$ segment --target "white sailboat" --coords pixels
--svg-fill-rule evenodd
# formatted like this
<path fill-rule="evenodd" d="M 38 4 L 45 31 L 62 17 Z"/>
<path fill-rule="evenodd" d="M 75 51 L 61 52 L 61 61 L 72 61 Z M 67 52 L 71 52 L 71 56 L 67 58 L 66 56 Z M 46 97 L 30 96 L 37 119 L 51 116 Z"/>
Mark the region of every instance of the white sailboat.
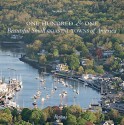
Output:
<path fill-rule="evenodd" d="M 31 104 L 35 107 L 33 108 L 37 108 L 37 103 L 35 99 L 34 102 Z"/>
<path fill-rule="evenodd" d="M 36 99 L 40 98 L 41 94 L 40 86 L 38 82 L 38 86 L 36 94 L 34 95 L 34 99 Z"/>
<path fill-rule="evenodd" d="M 78 88 L 76 92 L 76 94 L 80 95 L 79 94 L 79 81 L 78 84 Z"/>
<path fill-rule="evenodd" d="M 57 90 L 57 86 L 54 86 L 54 90 L 56 91 Z"/>
<path fill-rule="evenodd" d="M 1 85 L 3 83 L 3 79 L 2 70 L 1 71 L 0 82 Z"/>
<path fill-rule="evenodd" d="M 52 82 L 51 94 L 52 95 L 53 95 L 55 91 L 53 87 L 53 84 L 55 83 Z"/>
<path fill-rule="evenodd" d="M 75 85 L 75 81 L 74 84 L 73 92 L 76 92 Z"/>
<path fill-rule="evenodd" d="M 51 96 L 47 94 L 46 97 L 46 99 L 49 99 L 50 97 Z"/>
<path fill-rule="evenodd" d="M 68 87 L 69 86 L 67 82 L 65 83 L 65 87 Z"/>
<path fill-rule="evenodd" d="M 13 97 L 12 93 L 8 93 L 10 94 L 6 95 L 6 99 L 7 99 L 11 100 Z"/>
<path fill-rule="evenodd" d="M 10 107 L 19 108 L 19 106 L 20 105 L 16 104 L 17 103 L 13 101 L 9 101 L 8 105 L 7 103 L 6 106 L 12 108 Z"/>
<path fill-rule="evenodd" d="M 43 109 L 44 105 L 45 99 L 43 96 L 41 99 L 41 109 Z"/>
<path fill-rule="evenodd" d="M 10 78 L 9 83 L 9 84 L 13 85 L 12 84 L 17 86 L 21 88 L 23 88 L 21 77 L 21 75 L 19 81 L 17 76 L 17 78 Z"/>

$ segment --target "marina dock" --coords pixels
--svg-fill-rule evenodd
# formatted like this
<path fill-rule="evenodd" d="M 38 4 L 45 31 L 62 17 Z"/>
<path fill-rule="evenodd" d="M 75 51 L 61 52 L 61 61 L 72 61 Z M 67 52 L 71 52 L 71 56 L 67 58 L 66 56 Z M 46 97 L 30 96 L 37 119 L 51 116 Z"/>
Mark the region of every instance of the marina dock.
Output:
<path fill-rule="evenodd" d="M 1 80 L 0 85 L 0 105 L 4 106 L 5 107 L 20 107 L 16 104 L 17 103 L 12 101 L 12 100 L 14 97 L 16 93 L 16 92 L 20 91 L 20 90 L 23 86 L 22 85 L 22 81 L 15 78 L 14 79 L 12 78 L 11 77 L 7 83 Z"/>

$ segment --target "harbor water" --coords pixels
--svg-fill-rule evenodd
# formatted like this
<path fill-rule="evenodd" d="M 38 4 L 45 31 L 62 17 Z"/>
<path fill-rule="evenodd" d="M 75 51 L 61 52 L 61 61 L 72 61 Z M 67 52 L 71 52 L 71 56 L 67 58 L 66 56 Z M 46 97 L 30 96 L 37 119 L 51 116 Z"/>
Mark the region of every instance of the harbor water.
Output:
<path fill-rule="evenodd" d="M 38 70 L 25 63 L 20 61 L 19 58 L 21 55 L 21 50 L 12 49 L 10 50 L 0 49 L 0 64 L 1 76 L 4 76 L 6 83 L 9 79 L 10 78 L 21 77 L 23 83 L 23 87 L 20 91 L 16 93 L 15 98 L 12 100 L 15 101 L 21 107 L 33 108 L 33 106 L 32 104 L 34 101 L 33 97 L 39 89 L 41 91 L 41 95 L 39 99 L 37 99 L 37 106 L 40 108 L 44 108 L 48 106 L 57 106 L 61 103 L 69 105 L 74 105 L 72 104 L 79 105 L 83 108 L 88 108 L 88 107 L 91 103 L 95 103 L 99 102 L 101 97 L 100 93 L 93 89 L 80 82 L 73 80 L 63 80 L 61 79 L 63 81 L 70 86 L 63 86 L 61 82 L 58 81 L 61 80 L 56 78 L 51 74 L 49 75 L 44 75 L 45 82 L 46 83 L 42 84 Z M 65 97 L 62 97 L 61 94 L 64 91 L 68 92 L 67 93 Z M 57 88 L 54 92 L 54 94 L 51 94 L 51 90 L 55 87 L 57 87 Z M 77 91 L 78 89 L 79 93 L 80 94 L 76 94 L 75 89 Z M 50 98 L 46 99 L 46 97 L 48 94 Z M 46 100 L 42 101 L 43 97 Z"/>

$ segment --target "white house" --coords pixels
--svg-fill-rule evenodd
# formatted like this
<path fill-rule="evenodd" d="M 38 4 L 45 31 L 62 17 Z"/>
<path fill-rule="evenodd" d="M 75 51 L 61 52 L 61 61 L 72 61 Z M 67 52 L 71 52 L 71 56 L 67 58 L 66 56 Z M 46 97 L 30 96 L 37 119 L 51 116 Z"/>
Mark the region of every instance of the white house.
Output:
<path fill-rule="evenodd" d="M 114 51 L 112 50 L 108 50 L 110 51 L 104 51 L 103 53 L 103 57 L 108 57 L 112 55 L 113 55 Z"/>
<path fill-rule="evenodd" d="M 42 50 L 38 53 L 36 54 L 39 55 L 43 55 L 47 53 L 44 49 Z"/>
<path fill-rule="evenodd" d="M 68 71 L 68 66 L 65 64 L 57 64 L 56 67 L 56 71 Z"/>
<path fill-rule="evenodd" d="M 86 64 L 89 59 L 83 59 L 82 58 L 81 63 L 83 66 L 88 65 Z"/>

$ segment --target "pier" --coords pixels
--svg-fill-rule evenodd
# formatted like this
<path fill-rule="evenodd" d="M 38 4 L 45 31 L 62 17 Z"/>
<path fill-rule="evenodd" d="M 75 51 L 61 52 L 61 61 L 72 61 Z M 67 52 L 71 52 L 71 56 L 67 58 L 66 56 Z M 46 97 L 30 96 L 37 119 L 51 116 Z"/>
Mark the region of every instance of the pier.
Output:
<path fill-rule="evenodd" d="M 24 43 L 21 41 L 17 42 L 13 42 L 3 41 L 4 42 L 0 42 L 1 46 L 6 47 L 21 47 Z"/>

